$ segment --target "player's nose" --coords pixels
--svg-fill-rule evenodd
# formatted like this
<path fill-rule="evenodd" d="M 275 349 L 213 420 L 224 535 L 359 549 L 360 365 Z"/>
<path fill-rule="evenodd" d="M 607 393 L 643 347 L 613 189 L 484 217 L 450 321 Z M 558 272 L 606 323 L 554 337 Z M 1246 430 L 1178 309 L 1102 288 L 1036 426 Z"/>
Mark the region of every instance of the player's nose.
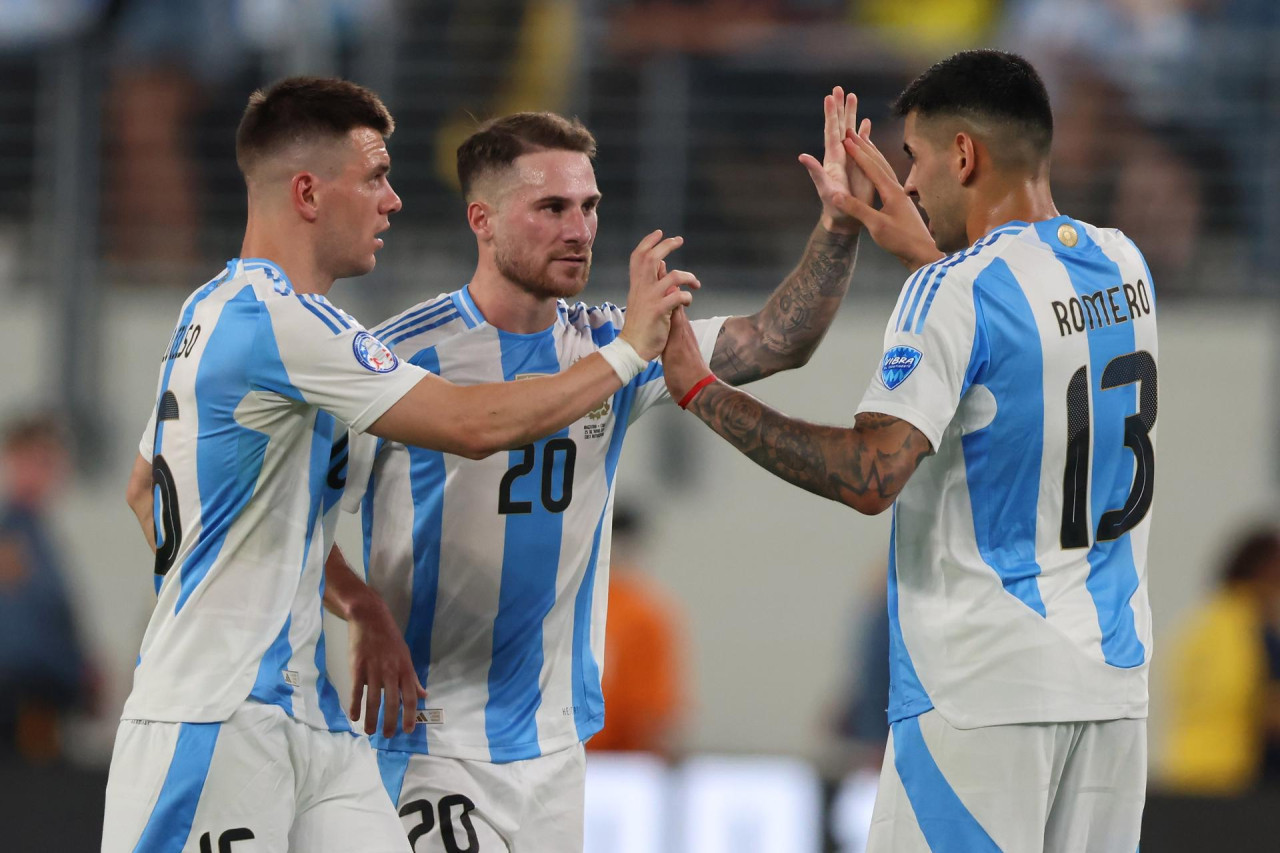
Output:
<path fill-rule="evenodd" d="M 402 209 L 402 203 L 401 199 L 388 183 L 387 188 L 387 197 L 384 203 L 383 212 L 387 215 L 398 212 Z"/>
<path fill-rule="evenodd" d="M 592 233 L 587 214 L 580 208 L 566 215 L 563 221 L 563 230 L 562 237 L 567 242 L 578 244 L 584 244 L 591 241 Z"/>

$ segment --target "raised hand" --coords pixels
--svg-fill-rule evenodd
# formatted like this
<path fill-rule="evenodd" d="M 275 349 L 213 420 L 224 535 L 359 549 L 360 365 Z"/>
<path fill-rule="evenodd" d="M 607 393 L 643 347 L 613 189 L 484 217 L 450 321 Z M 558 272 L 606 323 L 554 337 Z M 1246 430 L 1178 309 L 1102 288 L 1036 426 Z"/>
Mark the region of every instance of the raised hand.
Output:
<path fill-rule="evenodd" d="M 668 271 L 664 259 L 684 242 L 682 237 L 663 238 L 662 231 L 657 230 L 643 238 L 632 253 L 630 261 L 630 288 L 628 296 L 626 320 L 621 336 L 646 360 L 652 360 L 661 353 L 668 339 L 672 310 L 691 304 L 692 294 L 682 288 L 698 288 L 701 284 L 691 272 L 678 270 Z"/>
<path fill-rule="evenodd" d="M 881 208 L 877 211 L 867 198 L 857 196 L 852 193 L 838 195 L 833 204 L 845 214 L 861 222 L 877 245 L 895 256 L 912 270 L 943 257 L 935 243 L 915 204 L 899 182 L 889 162 L 870 139 L 869 134 L 846 133 L 842 146 L 858 172 L 869 179 L 881 200 Z"/>
<path fill-rule="evenodd" d="M 809 173 L 823 205 L 822 224 L 827 230 L 838 233 L 855 234 L 860 230 L 862 222 L 836 203 L 841 196 L 852 196 L 870 205 L 874 195 L 874 185 L 868 176 L 856 165 L 842 144 L 847 134 L 869 139 L 871 122 L 864 118 L 859 126 L 857 119 L 857 97 L 837 86 L 824 99 L 824 157 L 821 163 L 810 154 L 801 154 L 799 160 Z"/>

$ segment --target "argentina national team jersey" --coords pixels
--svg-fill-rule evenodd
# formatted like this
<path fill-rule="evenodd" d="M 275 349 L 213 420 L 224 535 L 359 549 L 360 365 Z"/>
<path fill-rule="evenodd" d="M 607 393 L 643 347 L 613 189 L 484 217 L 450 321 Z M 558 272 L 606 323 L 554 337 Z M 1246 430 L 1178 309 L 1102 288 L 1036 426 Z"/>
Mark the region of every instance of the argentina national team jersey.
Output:
<path fill-rule="evenodd" d="M 398 618 L 428 697 L 420 706 L 415 732 L 372 739 L 376 747 L 495 762 L 521 760 L 561 750 L 588 738 L 602 727 L 604 709 L 600 686 L 614 479 L 627 426 L 653 404 L 670 399 L 657 361 L 601 405 L 571 426 L 530 445 L 477 461 L 380 440 L 356 443 L 377 455 L 362 506 L 367 577 Z M 465 289 L 421 303 L 373 330 L 402 358 L 462 386 L 558 373 L 618 336 L 624 312 L 615 306 L 559 305 L 556 322 L 542 333 L 512 334 L 488 325 Z M 704 354 L 709 357 L 723 320 L 694 322 Z"/>
<path fill-rule="evenodd" d="M 886 413 L 915 425 L 936 448 L 906 484 L 895 504 L 889 571 L 891 666 L 890 722 L 935 708 L 954 727 L 1146 717 L 1151 635 L 1146 558 L 1155 467 L 1157 360 L 1155 297 L 1146 263 L 1133 243 L 1117 230 L 1099 229 L 1063 216 L 1033 224 L 1009 222 L 961 251 L 912 274 L 887 325 L 884 357 L 857 411 Z"/>
<path fill-rule="evenodd" d="M 156 579 L 158 600 L 143 642 L 124 718 L 191 723 L 225 721 L 245 699 L 276 705 L 310 726 L 338 731 L 351 728 L 325 671 L 322 623 L 323 568 L 346 475 L 347 428 L 364 431 L 426 374 L 401 362 L 355 321 L 319 295 L 295 293 L 285 275 L 269 261 L 236 259 L 216 278 L 189 296 L 163 358 L 156 404 L 139 450 L 152 463 L 155 477 Z"/>

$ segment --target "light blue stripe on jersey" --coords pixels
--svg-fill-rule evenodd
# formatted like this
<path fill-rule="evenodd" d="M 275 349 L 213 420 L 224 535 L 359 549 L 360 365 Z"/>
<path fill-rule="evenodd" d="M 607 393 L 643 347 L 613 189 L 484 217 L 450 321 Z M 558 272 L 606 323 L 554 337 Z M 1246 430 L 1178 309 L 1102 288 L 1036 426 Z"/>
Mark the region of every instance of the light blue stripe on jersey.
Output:
<path fill-rule="evenodd" d="M 961 437 L 977 547 L 984 561 L 998 574 L 1005 589 L 1043 617 L 1046 613 L 1036 578 L 1042 573 L 1035 557 L 1041 461 L 1043 457 L 1044 408 L 1043 387 L 1043 354 L 1039 329 L 1027 298 L 1004 259 L 996 258 L 977 276 L 973 287 L 976 327 L 973 361 L 989 360 L 986 365 L 970 363 L 969 373 L 995 396 L 997 414 L 989 426 Z"/>
<path fill-rule="evenodd" d="M 398 808 L 404 780 L 412 753 L 379 749 L 376 754 L 376 758 L 381 779 L 394 807 Z"/>
<path fill-rule="evenodd" d="M 930 752 L 921 732 L 918 715 L 892 723 L 894 765 L 930 851 L 934 853 L 1001 853 L 1000 849 L 963 803 L 946 779 Z"/>
<path fill-rule="evenodd" d="M 269 436 L 238 425 L 234 413 L 250 389 L 248 378 L 260 365 L 254 363 L 262 307 L 251 285 L 247 285 L 224 305 L 216 326 L 211 331 L 197 370 L 194 390 L 199 426 L 196 448 L 197 479 L 202 527 L 198 540 L 180 569 L 180 592 L 174 605 L 177 614 L 214 564 L 229 530 L 251 497 L 260 474 Z"/>
<path fill-rule="evenodd" d="M 917 271 L 909 281 L 905 291 L 899 311 L 898 316 L 895 321 L 895 328 L 899 330 L 904 329 L 903 320 L 909 305 L 911 304 L 915 290 L 932 269 L 933 265 L 931 264 L 923 267 Z"/>
<path fill-rule="evenodd" d="M 312 506 L 308 520 L 307 536 L 300 572 L 305 573 L 311 547 L 315 544 L 315 531 L 325 510 L 341 499 L 341 489 L 330 484 L 331 469 L 335 462 L 333 453 L 336 419 L 329 412 L 317 411 L 312 430 L 313 435 L 310 464 L 310 481 Z M 322 568 L 318 584 L 317 614 L 321 621 L 313 657 L 317 675 L 316 685 L 318 705 L 330 731 L 350 731 L 350 725 L 335 689 L 327 677 L 323 623 L 323 602 L 325 586 L 325 574 Z M 328 556 L 324 554 L 319 558 L 322 567 Z M 345 464 L 345 459 L 339 458 L 339 464 Z"/>
<path fill-rule="evenodd" d="M 422 684 L 427 684 L 431 657 L 431 643 L 439 584 L 446 472 L 444 453 L 407 445 L 410 463 L 409 479 L 414 509 L 412 536 L 414 561 L 409 614 L 404 636 L 412 658 L 417 665 L 417 676 Z M 428 747 L 427 725 L 418 725 L 414 732 L 406 734 L 399 727 L 390 739 L 382 735 L 382 722 L 389 702 L 380 709 L 377 731 L 370 740 L 377 750 L 392 749 L 420 750 Z M 441 369 L 436 348 L 428 348 L 414 355 L 409 362 L 438 375 Z M 365 526 L 366 567 L 372 538 L 374 490 L 366 491 L 363 506 Z"/>
<path fill-rule="evenodd" d="M 936 273 L 914 328 L 914 334 L 921 334 L 924 326 L 926 317 L 947 272 L 945 268 L 949 268 L 959 261 L 972 257 L 986 247 L 990 245 L 1000 236 L 1018 231 L 1025 227 L 1025 223 L 1015 222 L 995 229 L 982 238 L 952 261 L 943 264 L 943 268 Z"/>
<path fill-rule="evenodd" d="M 284 680 L 284 671 L 288 669 L 288 664 L 293 652 L 289 637 L 289 633 L 292 623 L 292 613 L 286 619 L 281 630 L 261 660 L 255 682 L 248 697 L 264 704 L 279 706 L 289 715 L 293 717 L 293 687 Z"/>
<path fill-rule="evenodd" d="M 459 314 L 454 309 L 439 315 L 435 315 L 429 320 L 424 322 L 420 325 L 409 327 L 386 338 L 379 338 L 387 347 L 393 347 L 414 336 L 428 332 L 445 325 L 459 318 Z"/>
<path fill-rule="evenodd" d="M 179 727 L 173 756 L 158 798 L 139 840 L 133 849 L 133 853 L 180 853 L 186 845 L 210 766 L 220 729 L 222 723 L 181 723 Z"/>
<path fill-rule="evenodd" d="M 467 328 L 474 328 L 484 322 L 483 316 L 470 296 L 469 284 L 451 294 L 451 298 L 463 318 Z"/>
<path fill-rule="evenodd" d="M 305 294 L 302 298 L 307 302 L 317 307 L 324 313 L 330 316 L 341 328 L 346 329 L 352 328 L 351 322 L 346 315 L 330 303 L 324 296 L 317 294 Z"/>
<path fill-rule="evenodd" d="M 893 509 L 888 566 L 887 603 L 889 617 L 890 639 L 890 692 L 888 712 L 888 722 L 893 723 L 904 718 L 917 716 L 931 709 L 933 704 L 921 683 L 903 639 L 898 604 L 898 578 L 896 558 L 896 519 L 897 509 L 896 504 Z"/>
<path fill-rule="evenodd" d="M 509 492 L 512 503 L 528 502 L 529 512 L 507 514 L 497 616 L 494 623 L 492 656 L 488 679 L 489 696 L 485 712 L 486 733 L 490 743 L 491 761 L 504 762 L 536 757 L 540 752 L 535 715 L 542 701 L 539 683 L 543 661 L 543 622 L 555 601 L 564 514 L 548 511 L 541 498 L 544 477 L 557 489 L 564 487 L 563 474 L 565 453 L 554 453 L 549 461 L 544 449 L 549 438 L 568 436 L 567 428 L 533 444 L 533 471 L 512 481 Z M 498 331 L 504 379 L 510 381 L 523 374 L 554 374 L 560 371 L 554 335 L 550 330 L 526 336 Z M 509 452 L 511 466 L 524 461 L 526 449 Z M 544 462 L 551 461 L 554 469 L 548 474 L 542 470 Z"/>
<path fill-rule="evenodd" d="M 573 692 L 575 725 L 579 739 L 584 741 L 602 729 L 605 708 L 599 667 L 591 648 L 592 616 L 600 548 L 607 511 L 607 503 L 596 528 L 586 575 L 575 597 L 571 672 Z M 634 381 L 613 396 L 614 427 L 605 461 L 606 491 L 611 491 L 637 388 L 642 383 Z M 661 365 L 654 363 L 644 373 L 651 373 L 656 366 L 660 377 Z"/>
<path fill-rule="evenodd" d="M 1090 514 L 1094 528 L 1090 538 L 1096 538 L 1097 522 L 1106 511 L 1122 508 L 1133 484 L 1134 462 L 1132 452 L 1124 443 L 1124 418 L 1137 412 L 1137 392 L 1134 383 L 1103 391 L 1100 385 L 1105 368 L 1112 359 L 1133 352 L 1136 347 L 1132 321 L 1088 329 L 1093 456 L 1091 468 Z M 1145 662 L 1145 650 L 1137 634 L 1131 600 L 1139 585 L 1129 532 L 1114 541 L 1094 542 L 1088 556 L 1091 569 L 1086 585 L 1097 609 L 1104 660 L 1115 667 L 1135 667 Z M 1079 297 L 1124 284 L 1118 266 L 1097 247 L 1083 226 L 1075 225 L 1079 243 L 1069 250 L 1056 238 L 1058 226 L 1071 221 L 1066 217 L 1060 217 L 1035 224 L 1040 239 L 1061 260 Z"/>
<path fill-rule="evenodd" d="M 330 330 L 334 334 L 340 333 L 341 328 L 331 319 L 315 304 L 311 302 L 306 298 L 306 294 L 296 294 L 296 298 L 304 308 L 323 322 Z"/>
<path fill-rule="evenodd" d="M 393 337 L 397 336 L 414 326 L 434 320 L 457 311 L 451 299 L 443 299 L 425 307 L 411 311 L 399 318 L 380 325 L 373 330 L 373 335 L 386 344 Z"/>
<path fill-rule="evenodd" d="M 192 297 L 181 317 L 178 328 L 189 326 L 197 306 L 233 274 L 234 261 L 229 263 L 222 274 L 204 285 L 196 295 Z M 159 492 L 160 486 L 153 486 L 153 528 L 157 546 L 161 548 L 165 544 L 163 534 L 164 526 L 160 517 L 163 507 L 163 499 Z M 169 388 L 171 374 L 177 359 L 169 358 L 165 365 L 160 391 L 155 402 L 156 407 Z M 163 452 L 162 443 L 165 421 L 157 417 L 152 448 L 153 457 Z M 158 594 L 164 580 L 164 576 L 157 574 L 154 578 L 155 589 Z M 172 340 L 169 345 L 173 346 Z"/>

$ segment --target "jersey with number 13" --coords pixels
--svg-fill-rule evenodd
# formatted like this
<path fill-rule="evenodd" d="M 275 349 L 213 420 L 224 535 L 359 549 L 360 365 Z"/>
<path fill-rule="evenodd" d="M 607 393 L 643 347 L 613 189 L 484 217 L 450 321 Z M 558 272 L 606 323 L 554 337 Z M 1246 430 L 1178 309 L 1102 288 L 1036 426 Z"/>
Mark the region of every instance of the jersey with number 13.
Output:
<path fill-rule="evenodd" d="M 891 722 L 935 709 L 958 728 L 1017 723 L 1081 721 L 1146 717 L 1151 636 L 1146 560 L 1156 464 L 1155 437 L 1158 392 L 1155 296 L 1141 252 L 1123 234 L 1062 217 L 1033 224 L 1011 222 L 909 277 L 887 327 L 884 357 L 858 412 L 881 412 L 909 422 L 926 436 L 937 453 L 923 461 L 896 501 L 890 556 Z"/>

